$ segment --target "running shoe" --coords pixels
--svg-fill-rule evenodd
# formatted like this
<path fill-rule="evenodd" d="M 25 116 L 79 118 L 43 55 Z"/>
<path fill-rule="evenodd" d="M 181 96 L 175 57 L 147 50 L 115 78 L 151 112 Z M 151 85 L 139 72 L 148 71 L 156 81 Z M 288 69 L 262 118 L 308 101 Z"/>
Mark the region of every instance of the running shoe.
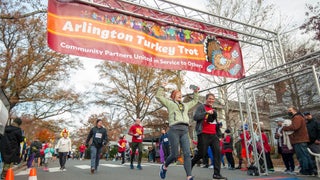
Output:
<path fill-rule="evenodd" d="M 164 165 L 162 165 L 161 164 L 160 169 L 159 175 L 161 179 L 165 179 L 167 170 L 165 168 L 164 170 Z"/>
<path fill-rule="evenodd" d="M 213 174 L 213 180 L 222 179 L 227 179 L 227 178 L 220 175 Z"/>
<path fill-rule="evenodd" d="M 138 166 L 137 164 L 137 169 L 140 170 L 142 170 L 142 166 L 139 164 Z"/>

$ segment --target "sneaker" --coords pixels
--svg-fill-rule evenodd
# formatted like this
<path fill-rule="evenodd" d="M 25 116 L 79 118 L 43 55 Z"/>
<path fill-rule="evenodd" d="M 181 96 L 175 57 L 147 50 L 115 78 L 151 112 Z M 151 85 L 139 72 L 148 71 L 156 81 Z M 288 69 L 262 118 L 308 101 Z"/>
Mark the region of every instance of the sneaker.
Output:
<path fill-rule="evenodd" d="M 270 173 L 274 173 L 274 169 L 272 168 L 270 169 L 268 169 L 269 174 Z"/>
<path fill-rule="evenodd" d="M 92 167 L 91 172 L 91 174 L 94 174 L 94 170 L 95 171 Z"/>
<path fill-rule="evenodd" d="M 239 166 L 234 169 L 241 169 L 241 167 Z"/>
<path fill-rule="evenodd" d="M 133 164 L 130 164 L 130 169 L 134 169 L 134 168 Z"/>
<path fill-rule="evenodd" d="M 200 167 L 204 168 L 208 168 L 210 166 L 206 165 L 203 165 Z"/>
<path fill-rule="evenodd" d="M 249 169 L 247 168 L 242 168 L 239 170 L 243 171 L 247 171 Z"/>
<path fill-rule="evenodd" d="M 293 171 L 289 171 L 288 174 L 292 175 L 296 175 L 297 174 Z"/>
<path fill-rule="evenodd" d="M 137 165 L 137 169 L 140 170 L 142 170 L 142 166 L 141 165 Z"/>
<path fill-rule="evenodd" d="M 289 171 L 291 170 L 287 169 L 282 172 L 285 174 L 289 174 L 291 172 Z"/>
<path fill-rule="evenodd" d="M 228 170 L 235 170 L 235 168 L 233 167 L 229 167 Z"/>
<path fill-rule="evenodd" d="M 213 174 L 213 180 L 220 179 L 225 179 L 227 178 L 220 175 Z"/>
<path fill-rule="evenodd" d="M 215 167 L 212 165 L 211 165 L 207 168 L 212 169 Z"/>
<path fill-rule="evenodd" d="M 187 177 L 187 180 L 194 180 L 193 177 L 192 175 L 192 177 L 188 179 Z"/>
<path fill-rule="evenodd" d="M 271 168 L 269 169 L 268 170 L 268 171 L 273 172 L 275 171 L 273 170 L 275 169 Z"/>
<path fill-rule="evenodd" d="M 159 175 L 161 179 L 165 179 L 167 170 L 165 168 L 164 170 L 164 165 L 162 165 L 161 164 L 160 169 Z"/>

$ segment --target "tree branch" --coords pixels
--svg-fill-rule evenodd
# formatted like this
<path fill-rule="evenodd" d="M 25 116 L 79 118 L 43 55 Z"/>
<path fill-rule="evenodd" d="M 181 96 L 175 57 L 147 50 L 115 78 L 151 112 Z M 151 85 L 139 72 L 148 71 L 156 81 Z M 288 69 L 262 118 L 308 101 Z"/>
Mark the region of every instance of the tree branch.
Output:
<path fill-rule="evenodd" d="M 5 14 L 0 14 L 0 19 L 19 19 L 24 18 L 38 14 L 47 13 L 47 10 L 36 10 L 38 11 L 34 11 L 30 13 L 28 13 L 21 15 L 17 16 L 13 16 Z"/>

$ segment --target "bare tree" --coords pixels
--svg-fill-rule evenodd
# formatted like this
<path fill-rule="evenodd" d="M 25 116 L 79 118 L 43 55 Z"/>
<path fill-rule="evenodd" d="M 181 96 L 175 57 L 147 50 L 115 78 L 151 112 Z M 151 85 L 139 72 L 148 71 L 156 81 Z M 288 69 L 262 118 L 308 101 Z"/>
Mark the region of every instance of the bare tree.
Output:
<path fill-rule="evenodd" d="M 28 1 L 20 0 L 13 1 L 7 0 L 2 0 L 1 2 L 0 0 L 0 4 L 2 11 L 0 14 L 0 19 L 17 19 L 24 18 L 32 16 L 39 14 L 46 14 L 47 12 L 47 4 L 45 4 L 45 1 L 39 0 Z M 5 14 L 4 12 L 5 10 Z"/>
<path fill-rule="evenodd" d="M 101 83 L 96 85 L 104 90 L 99 94 L 97 94 L 97 103 L 101 105 L 107 105 L 113 108 L 117 108 L 118 113 L 121 114 L 121 119 L 133 122 L 134 119 L 138 117 L 142 120 L 149 116 L 158 109 L 152 102 L 154 98 L 157 87 L 164 81 L 171 82 L 175 84 L 179 81 L 181 77 L 177 76 L 174 71 L 162 70 L 124 63 L 110 62 L 105 61 L 102 65 L 98 66 L 101 77 L 106 79 L 108 83 Z"/>
<path fill-rule="evenodd" d="M 237 0 L 231 1 L 226 2 L 221 0 L 208 0 L 208 11 L 213 14 L 231 19 L 255 26 L 256 27 L 263 27 L 269 22 L 267 21 L 271 19 L 271 15 L 273 10 L 273 6 L 269 5 L 265 6 L 261 1 L 241 1 Z M 206 87 L 213 91 L 217 94 L 217 99 L 222 106 L 222 110 L 218 118 L 225 119 L 228 127 L 235 127 L 239 126 L 240 121 L 239 116 L 237 112 L 239 108 L 235 108 L 235 103 L 230 104 L 230 100 L 235 100 L 237 90 L 234 83 L 231 82 L 235 80 L 222 77 L 202 75 L 199 75 L 202 77 L 202 81 L 211 86 Z M 255 73 L 263 68 L 260 63 L 261 59 L 255 52 L 255 59 L 250 59 L 252 55 L 252 45 L 241 43 L 241 47 L 243 56 L 248 58 L 244 59 L 245 65 L 246 75 Z M 230 22 L 221 21 L 219 24 L 223 24 L 225 27 L 232 27 L 232 29 L 237 29 L 236 25 Z M 250 29 L 250 34 L 255 34 L 254 29 Z M 221 19 L 213 19 L 213 25 L 216 21 Z M 248 39 L 243 40 L 249 40 L 250 37 L 247 37 Z"/>
<path fill-rule="evenodd" d="M 314 5 L 315 6 L 308 4 L 306 5 L 308 9 L 309 10 L 305 13 L 307 17 L 307 21 L 299 28 L 302 29 L 307 33 L 311 31 L 311 32 L 315 32 L 314 39 L 315 40 L 320 41 L 320 2 L 316 2 L 318 3 Z"/>
<path fill-rule="evenodd" d="M 46 34 L 46 25 L 41 16 L 34 15 L 26 16 L 26 18 L 20 18 L 25 10 L 23 6 L 10 1 L 1 1 L 1 8 L 0 35 L 0 88 L 2 88 L 9 99 L 10 103 L 10 110 L 11 114 L 32 114 L 35 119 L 43 119 L 69 112 L 75 111 L 80 109 L 82 104 L 81 96 L 72 89 L 67 89 L 64 85 L 68 80 L 72 71 L 82 67 L 82 65 L 79 60 L 74 58 L 54 52 L 47 47 Z M 10 18 L 2 18 L 4 17 L 12 17 Z"/>

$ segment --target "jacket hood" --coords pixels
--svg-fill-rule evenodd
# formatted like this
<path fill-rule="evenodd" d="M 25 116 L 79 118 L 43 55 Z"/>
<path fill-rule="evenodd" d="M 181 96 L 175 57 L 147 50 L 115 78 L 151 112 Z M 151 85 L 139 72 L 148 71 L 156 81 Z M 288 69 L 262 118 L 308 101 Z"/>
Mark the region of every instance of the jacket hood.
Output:
<path fill-rule="evenodd" d="M 8 125 L 5 129 L 5 133 L 9 134 L 15 131 L 20 129 L 21 128 L 11 125 L 9 127 Z"/>

